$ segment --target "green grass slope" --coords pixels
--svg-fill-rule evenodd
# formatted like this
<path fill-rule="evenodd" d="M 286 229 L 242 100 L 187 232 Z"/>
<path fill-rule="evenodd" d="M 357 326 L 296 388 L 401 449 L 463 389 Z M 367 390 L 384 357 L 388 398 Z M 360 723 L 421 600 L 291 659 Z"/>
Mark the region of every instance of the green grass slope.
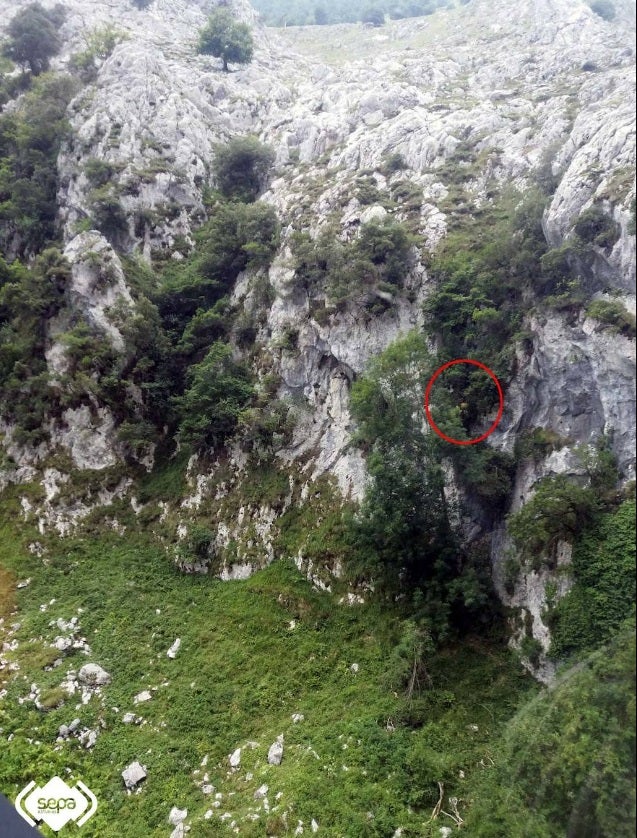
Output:
<path fill-rule="evenodd" d="M 235 834 L 248 836 L 293 835 L 301 820 L 307 834 L 314 818 L 323 836 L 388 838 L 400 826 L 405 836 L 434 836 L 453 820 L 442 814 L 430 821 L 443 782 L 446 800 L 456 796 L 463 813 L 472 785 L 493 759 L 495 741 L 523 699 L 536 690 L 515 659 L 504 649 L 475 640 L 439 652 L 427 663 L 433 685 L 410 703 L 394 676 L 400 620 L 373 605 L 345 607 L 331 594 L 314 590 L 290 562 L 278 561 L 246 581 L 228 582 L 178 575 L 149 537 L 131 527 L 123 537 L 113 533 L 44 542 L 47 552 L 39 559 L 27 547 L 37 536 L 22 524 L 10 502 L 0 524 L 0 556 L 5 592 L 14 596 L 17 610 L 6 617 L 4 638 L 18 647 L 3 654 L 21 667 L 10 675 L 0 707 L 0 788 L 12 799 L 31 778 L 42 784 L 54 774 L 86 783 L 100 801 L 96 815 L 80 829 L 83 836 L 142 838 L 170 835 L 168 815 L 173 805 L 187 809 L 191 837 Z M 80 694 L 67 695 L 59 688 L 68 670 L 96 661 L 112 675 L 112 682 L 82 703 Z M 77 637 L 84 637 L 92 650 L 60 652 L 50 646 L 62 632 L 55 621 L 78 617 Z M 85 749 L 76 738 L 56 742 L 58 728 L 76 718 L 99 734 L 94 748 Z M 120 772 L 135 759 L 146 766 L 148 777 L 133 795 L 126 792 Z M 280 767 L 267 764 L 268 747 L 283 734 L 285 751 Z M 38 710 L 28 697 L 35 683 L 48 710 Z M 242 747 L 241 769 L 231 772 L 228 755 Z M 151 690 L 152 700 L 135 706 L 132 699 L 143 690 Z M 143 718 L 142 724 L 124 724 L 121 717 L 130 711 Z M 182 645 L 174 660 L 165 653 L 178 636 Z M 31 579 L 29 586 L 10 592 L 12 581 Z M 255 799 L 254 792 L 267 784 L 267 800 Z M 303 714 L 303 721 L 293 722 L 292 714 Z"/>

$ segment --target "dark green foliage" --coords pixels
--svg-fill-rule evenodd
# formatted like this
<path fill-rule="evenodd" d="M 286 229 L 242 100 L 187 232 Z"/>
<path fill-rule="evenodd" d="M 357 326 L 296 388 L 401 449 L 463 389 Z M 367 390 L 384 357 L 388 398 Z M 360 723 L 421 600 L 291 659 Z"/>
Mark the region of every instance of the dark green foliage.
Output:
<path fill-rule="evenodd" d="M 84 168 L 84 172 L 90 184 L 95 188 L 102 187 L 109 183 L 116 171 L 115 167 L 106 161 L 96 158 L 89 158 L 86 162 Z"/>
<path fill-rule="evenodd" d="M 558 450 L 568 443 L 568 440 L 560 436 L 550 429 L 540 428 L 536 427 L 525 431 L 517 437 L 515 447 L 515 459 L 524 459 L 528 458 L 537 462 L 543 460 L 554 450 Z"/>
<path fill-rule="evenodd" d="M 197 253 L 188 264 L 177 266 L 169 266 L 165 273 L 165 281 L 157 297 L 158 308 L 171 328 L 177 326 L 183 331 L 187 321 L 200 309 L 209 309 L 230 290 L 239 273 L 247 268 L 256 268 L 267 265 L 275 253 L 279 239 L 279 224 L 274 210 L 263 204 L 228 203 L 218 205 L 211 219 L 197 233 Z"/>
<path fill-rule="evenodd" d="M 368 304 L 379 296 L 379 292 L 384 293 L 383 305 L 390 304 L 395 287 L 400 287 L 412 266 L 412 250 L 415 240 L 404 225 L 391 221 L 378 222 L 374 221 L 361 226 L 359 236 L 349 243 L 340 241 L 336 232 L 332 229 L 324 230 L 315 241 L 304 234 L 297 234 L 292 244 L 297 265 L 296 274 L 298 279 L 309 291 L 327 289 L 332 301 L 343 304 L 358 297 L 363 303 Z"/>
<path fill-rule="evenodd" d="M 31 91 L 26 94 L 15 110 L 0 116 L 0 252 L 18 254 L 38 252 L 55 234 L 56 196 L 58 187 L 57 158 L 61 143 L 67 135 L 69 128 L 66 118 L 66 109 L 76 90 L 76 83 L 68 76 L 44 75 L 37 79 Z"/>
<path fill-rule="evenodd" d="M 127 239 L 128 233 L 128 221 L 116 191 L 111 185 L 107 184 L 92 191 L 88 196 L 92 215 L 93 224 L 109 241 L 116 248 L 123 247 Z"/>
<path fill-rule="evenodd" d="M 574 581 L 573 587 L 565 597 L 559 600 L 549 617 L 552 640 L 550 654 L 558 658 L 584 650 L 591 650 L 610 640 L 624 621 L 634 615 L 635 603 L 635 501 L 625 501 L 617 511 L 603 515 L 598 526 L 578 538 L 575 544 L 571 568 Z"/>
<path fill-rule="evenodd" d="M 252 203 L 266 187 L 268 175 L 274 161 L 274 153 L 271 148 L 260 143 L 255 136 L 235 137 L 227 143 L 216 147 L 213 171 L 216 183 L 224 197 Z"/>
<path fill-rule="evenodd" d="M 252 60 L 254 47 L 250 29 L 246 24 L 237 22 L 229 8 L 221 7 L 215 7 L 208 18 L 208 22 L 200 34 L 198 49 L 199 53 L 211 55 L 222 59 L 224 71 L 228 71 L 228 63 L 235 63 L 245 64 Z"/>
<path fill-rule="evenodd" d="M 485 361 L 505 386 L 512 372 L 514 337 L 521 325 L 523 288 L 537 275 L 539 258 L 546 248 L 541 226 L 541 217 L 545 199 L 532 191 L 514 213 L 507 211 L 501 219 L 499 210 L 494 206 L 492 223 L 487 224 L 474 236 L 471 230 L 451 234 L 431 264 L 431 273 L 437 283 L 435 291 L 427 298 L 424 308 L 428 323 L 441 342 L 441 361 L 457 358 L 472 358 Z M 477 417 L 497 407 L 497 392 L 486 376 L 466 365 L 459 365 L 449 370 L 448 383 L 452 390 L 454 404 L 468 403 L 469 410 L 462 418 L 463 425 L 468 431 Z"/>
<path fill-rule="evenodd" d="M 423 618 L 437 638 L 448 631 L 451 622 L 456 629 L 474 626 L 488 610 L 492 620 L 498 609 L 493 607 L 488 557 L 477 543 L 472 552 L 462 555 L 450 526 L 437 438 L 422 433 L 422 392 L 435 365 L 423 336 L 413 333 L 391 346 L 372 363 L 366 375 L 354 383 L 351 396 L 352 412 L 360 428 L 355 439 L 367 453 L 367 465 L 372 480 L 359 513 L 352 521 L 350 540 L 353 551 L 348 563 L 351 573 L 374 579 L 377 593 L 390 599 L 407 595 L 413 612 Z M 496 473 L 499 453 L 486 449 L 491 459 L 476 480 L 485 483 Z"/>
<path fill-rule="evenodd" d="M 560 540 L 571 542 L 593 521 L 599 508 L 596 492 L 592 488 L 579 486 L 563 474 L 541 480 L 532 497 L 520 511 L 509 517 L 508 522 L 509 530 L 519 550 L 524 556 L 537 562 L 544 554 L 551 557 Z"/>
<path fill-rule="evenodd" d="M 352 412 L 359 425 L 358 441 L 368 449 L 367 466 L 372 480 L 359 513 L 353 524 L 353 537 L 362 566 L 359 571 L 371 575 L 379 591 L 391 598 L 405 590 L 414 591 L 426 581 L 427 612 L 438 633 L 446 628 L 448 607 L 439 584 L 450 578 L 455 557 L 443 491 L 443 476 L 437 460 L 433 437 L 422 435 L 418 405 L 426 374 L 431 368 L 431 360 L 423 338 L 415 333 L 393 345 L 373 362 L 365 377 L 354 383 L 351 396 Z"/>
<path fill-rule="evenodd" d="M 616 15 L 616 11 L 614 3 L 610 0 L 595 0 L 589 4 L 593 12 L 606 21 L 612 21 Z"/>
<path fill-rule="evenodd" d="M 17 425 L 16 438 L 19 443 L 30 442 L 36 444 L 46 438 L 45 419 L 55 397 L 49 386 L 44 350 L 46 345 L 46 324 L 48 319 L 55 316 L 62 306 L 64 291 L 71 270 L 58 250 L 51 248 L 42 254 L 30 270 L 16 262 L 8 267 L 0 258 L 0 401 L 3 406 L 3 418 Z"/>
<path fill-rule="evenodd" d="M 486 767 L 472 792 L 474 803 L 466 816 L 466 832 L 476 838 L 600 838 L 606 836 L 629 838 L 634 835 L 635 803 L 635 737 L 634 714 L 635 670 L 635 634 L 630 630 L 621 634 L 605 648 L 563 675 L 554 687 L 527 704 L 510 723 L 502 740 L 491 752 L 494 765 Z"/>
<path fill-rule="evenodd" d="M 210 349 L 203 360 L 188 370 L 188 386 L 183 396 L 175 400 L 180 417 L 179 434 L 181 440 L 196 447 L 221 444 L 235 431 L 241 411 L 248 405 L 254 391 L 247 368 L 233 361 L 231 347 L 217 341 Z"/>
<path fill-rule="evenodd" d="M 404 158 L 399 152 L 392 152 L 387 154 L 383 163 L 383 169 L 386 175 L 390 175 L 394 173 L 408 168 L 408 167 Z"/>
<path fill-rule="evenodd" d="M 619 226 L 610 215 L 596 204 L 581 213 L 574 226 L 574 231 L 584 242 L 596 245 L 602 248 L 612 248 L 620 234 Z"/>
<path fill-rule="evenodd" d="M 633 197 L 631 201 L 630 208 L 630 212 L 631 216 L 629 222 L 627 226 L 627 233 L 630 235 L 635 236 L 637 229 L 637 198 Z"/>
<path fill-rule="evenodd" d="M 29 67 L 34 76 L 48 70 L 50 59 L 60 51 L 62 43 L 57 31 L 64 19 L 64 8 L 59 5 L 50 11 L 44 9 L 38 2 L 30 4 L 19 11 L 12 19 L 8 28 L 9 42 L 3 47 L 3 54 L 18 64 Z"/>
<path fill-rule="evenodd" d="M 636 325 L 635 316 L 624 307 L 619 301 L 610 300 L 595 300 L 588 305 L 586 309 L 586 314 L 607 326 L 612 330 L 629 337 L 634 338 L 636 334 Z"/>

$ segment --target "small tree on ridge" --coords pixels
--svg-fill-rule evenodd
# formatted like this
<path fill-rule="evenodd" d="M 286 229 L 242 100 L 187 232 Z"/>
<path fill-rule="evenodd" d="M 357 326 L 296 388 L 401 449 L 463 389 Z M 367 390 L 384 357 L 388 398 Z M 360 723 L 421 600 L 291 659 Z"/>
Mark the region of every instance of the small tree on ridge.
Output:
<path fill-rule="evenodd" d="M 201 32 L 198 47 L 199 53 L 212 55 L 222 59 L 224 72 L 228 72 L 228 62 L 247 64 L 252 60 L 254 48 L 253 41 L 249 27 L 245 24 L 236 21 L 228 8 L 218 7 L 212 11 L 205 27 Z"/>

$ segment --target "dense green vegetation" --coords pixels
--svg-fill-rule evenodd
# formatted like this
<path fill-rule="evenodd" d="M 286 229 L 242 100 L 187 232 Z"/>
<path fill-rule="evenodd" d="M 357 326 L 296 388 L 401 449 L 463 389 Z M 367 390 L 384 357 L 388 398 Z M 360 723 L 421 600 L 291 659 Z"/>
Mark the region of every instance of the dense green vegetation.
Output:
<path fill-rule="evenodd" d="M 55 235 L 56 197 L 58 186 L 56 162 L 60 147 L 69 130 L 66 114 L 68 104 L 77 91 L 76 82 L 68 75 L 43 74 L 34 83 L 31 90 L 22 98 L 16 108 L 0 115 L 0 254 L 31 255 L 40 251 Z"/>
<path fill-rule="evenodd" d="M 382 25 L 386 16 L 395 20 L 432 14 L 438 7 L 448 5 L 440 0 L 369 0 L 320 0 L 255 0 L 253 5 L 261 14 L 266 24 L 271 26 L 318 25 L 363 21 L 375 25 Z"/>
<path fill-rule="evenodd" d="M 255 201 L 259 194 L 264 191 L 274 160 L 274 153 L 272 149 L 261 144 L 255 137 L 248 136 L 234 138 L 216 149 L 213 171 L 218 188 L 225 198 L 248 202 Z"/>
<path fill-rule="evenodd" d="M 492 589 L 487 558 L 478 544 L 468 551 L 462 550 L 451 522 L 455 510 L 450 510 L 443 491 L 444 481 L 440 461 L 448 446 L 422 430 L 422 394 L 435 365 L 423 336 L 413 333 L 396 343 L 374 360 L 365 376 L 354 383 L 352 390 L 352 412 L 359 425 L 357 440 L 367 452 L 367 462 L 371 483 L 359 513 L 353 518 L 349 539 L 353 548 L 348 564 L 351 574 L 373 579 L 376 592 L 387 599 L 402 598 L 410 611 L 437 637 L 480 623 L 485 631 L 490 623 L 497 622 L 499 611 Z M 488 471 L 497 471 L 492 457 L 498 454 L 488 450 L 475 455 L 474 463 L 478 462 Z"/>
<path fill-rule="evenodd" d="M 313 295 L 327 291 L 328 300 L 337 307 L 355 301 L 372 313 L 380 313 L 393 302 L 395 294 L 403 285 L 413 261 L 413 248 L 415 239 L 404 224 L 391 220 L 369 221 L 361 226 L 357 236 L 349 241 L 343 241 L 334 227 L 329 226 L 315 238 L 304 232 L 294 233 L 292 245 L 296 265 L 296 280 Z"/>
<path fill-rule="evenodd" d="M 579 651 L 594 649 L 610 640 L 625 621 L 635 614 L 635 501 L 625 501 L 617 510 L 603 515 L 595 529 L 588 530 L 576 540 L 571 568 L 573 587 L 565 597 L 559 600 L 548 616 L 552 636 L 551 655 L 560 659 Z"/>
<path fill-rule="evenodd" d="M 548 838 L 608 836 L 627 838 L 634 835 L 635 801 L 635 639 L 634 625 L 562 677 L 554 687 L 528 703 L 509 724 L 501 741 L 491 753 L 491 766 L 485 768 L 466 822 L 467 832 L 477 838 Z"/>
<path fill-rule="evenodd" d="M 121 836 L 124 823 L 128 838 L 166 835 L 168 812 L 174 804 L 188 809 L 194 835 L 233 835 L 229 820 L 236 820 L 245 836 L 292 835 L 299 821 L 316 819 L 325 836 L 385 838 L 401 826 L 410 835 L 437 837 L 445 816 L 429 821 L 443 782 L 446 799 L 458 796 L 462 813 L 473 796 L 471 788 L 504 725 L 534 686 L 508 651 L 473 637 L 433 653 L 424 634 L 393 611 L 373 603 L 351 608 L 336 605 L 336 595 L 317 591 L 284 559 L 244 582 L 224 582 L 176 574 L 129 507 L 127 537 L 108 535 L 97 520 L 92 532 L 59 542 L 38 536 L 48 550 L 46 565 L 25 548 L 33 534 L 23 525 L 15 532 L 10 503 L 5 495 L 0 544 L 0 565 L 12 571 L 14 580 L 31 577 L 31 584 L 15 593 L 19 610 L 19 675 L 8 684 L 9 694 L 0 704 L 4 742 L 0 784 L 11 798 L 34 776 L 64 775 L 67 766 L 99 796 L 98 814 L 81 829 L 88 836 Z M 89 661 L 99 662 L 113 676 L 113 683 L 76 710 L 77 695 L 57 706 L 57 690 L 66 670 Z M 60 632 L 54 621 L 75 615 L 92 649 L 90 657 L 72 650 L 62 654 L 49 645 Z M 88 752 L 75 738 L 56 744 L 57 728 L 78 715 L 83 726 L 99 729 L 96 747 Z M 147 766 L 148 778 L 139 794 L 127 795 L 119 773 L 135 758 Z M 17 703 L 34 681 L 53 705 L 49 711 L 37 710 L 32 702 Z M 267 747 L 283 732 L 286 749 L 281 767 L 266 764 Z M 222 800 L 218 810 L 200 788 L 205 771 Z M 243 747 L 241 771 L 229 773 L 227 755 Z M 252 796 L 264 782 L 269 785 L 269 812 Z M 154 688 L 152 701 L 135 706 L 132 698 L 143 689 Z M 144 724 L 122 724 L 122 715 L 131 710 L 146 720 Z M 311 527 L 320 535 L 321 523 L 316 516 L 297 531 L 304 536 Z M 165 652 L 177 636 L 183 643 L 174 661 Z M 64 665 L 50 669 L 51 662 L 61 654 Z M 294 725 L 291 714 L 302 713 L 305 720 Z M 225 826 L 219 815 L 233 813 Z M 202 816 L 211 808 L 214 814 L 208 822 Z M 289 541 L 292 556 L 299 542 Z"/>

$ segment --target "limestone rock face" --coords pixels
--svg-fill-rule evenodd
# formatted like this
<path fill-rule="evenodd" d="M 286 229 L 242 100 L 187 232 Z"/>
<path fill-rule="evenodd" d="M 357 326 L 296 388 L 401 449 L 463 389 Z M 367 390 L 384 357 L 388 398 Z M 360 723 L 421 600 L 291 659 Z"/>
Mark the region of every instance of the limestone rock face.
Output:
<path fill-rule="evenodd" d="M 566 0 L 478 0 L 422 18 L 388 23 L 380 33 L 349 26 L 264 30 L 246 0 L 232 0 L 237 17 L 254 25 L 255 61 L 222 73 L 219 59 L 195 54 L 197 34 L 215 0 L 155 0 L 147 10 L 136 10 L 128 0 L 66 0 L 68 15 L 62 30 L 64 50 L 54 61 L 55 69 L 67 68 L 71 55 L 85 48 L 87 33 L 105 25 L 117 27 L 122 39 L 69 106 L 72 135 L 60 153 L 60 218 L 71 275 L 65 308 L 49 325 L 46 357 L 52 378 L 63 378 L 67 364 L 60 336 L 78 314 L 103 334 L 117 351 L 126 354 L 121 323 L 136 310 L 120 254 L 151 263 L 156 256 L 182 260 L 193 245 L 192 233 L 205 218 L 204 191 L 211 186 L 215 146 L 235 135 L 253 134 L 274 148 L 276 161 L 271 182 L 261 199 L 276 209 L 282 223 L 282 245 L 266 276 L 245 272 L 236 283 L 231 300 L 240 310 L 260 315 L 256 346 L 280 381 L 278 397 L 294 403 L 296 424 L 290 440 L 275 453 L 281 467 L 300 470 L 306 488 L 322 474 L 333 474 L 344 497 L 361 500 L 367 485 L 364 458 L 351 444 L 350 385 L 372 359 L 400 335 L 422 324 L 422 303 L 430 289 L 426 267 L 416 258 L 399 294 L 379 293 L 373 314 L 357 299 L 339 308 L 331 304 L 325 288 L 309 292 L 296 275 L 291 241 L 295 227 L 316 235 L 331 225 L 342 241 L 354 239 L 361 224 L 383 217 L 405 220 L 408 211 L 390 192 L 403 179 L 423 192 L 414 226 L 423 257 L 446 237 L 458 177 L 470 196 L 465 212 L 473 212 L 511 185 L 524 191 L 539 173 L 558 183 L 542 224 L 551 248 L 573 241 L 575 225 L 581 213 L 595 204 L 615 220 L 619 236 L 611 248 L 589 247 L 577 266 L 590 299 L 611 299 L 635 312 L 635 236 L 631 232 L 635 158 L 633 22 L 630 3 L 617 0 L 617 20 L 606 23 L 585 4 Z M 588 316 L 528 313 L 523 326 L 531 336 L 526 350 L 518 350 L 517 373 L 508 390 L 504 420 L 487 443 L 511 452 L 520 433 L 533 428 L 548 428 L 569 441 L 563 453 L 533 468 L 520 465 L 510 506 L 513 511 L 530 497 L 538 480 L 551 473 L 576 473 L 575 448 L 608 434 L 624 481 L 635 477 L 634 341 L 603 327 Z M 113 416 L 101 405 L 66 412 L 52 429 L 53 443 L 69 451 L 77 468 L 105 468 L 122 460 Z M 253 531 L 253 552 L 218 570 L 223 578 L 242 578 L 273 558 L 272 534 L 277 512 L 268 507 L 244 511 Z M 117 229 L 81 232 L 94 224 L 101 189 L 120 204 Z M 540 615 L 543 580 L 522 578 L 511 603 Z M 195 468 L 189 478 L 196 490 L 179 508 L 180 521 L 197 508 L 210 480 Z M 238 540 L 239 516 L 218 522 L 214 548 Z M 22 475 L 47 454 L 10 449 Z M 497 526 L 492 555 L 496 579 L 503 563 L 506 536 Z M 2 23 L 29 1 L 0 0 Z M 362 199 L 356 182 L 371 177 L 377 197 Z M 274 294 L 266 304 L 258 302 L 257 286 L 267 280 Z M 95 187 L 95 161 L 109 174 L 106 185 Z M 400 171 L 387 170 L 389 154 L 400 155 Z M 231 469 L 241 472 L 241 453 L 232 451 Z M 208 571 L 208 561 L 186 563 L 186 569 Z M 467 532 L 479 529 L 480 521 L 467 521 Z M 285 336 L 294 332 L 294 348 L 286 347 Z M 536 639 L 547 640 L 538 621 Z"/>

